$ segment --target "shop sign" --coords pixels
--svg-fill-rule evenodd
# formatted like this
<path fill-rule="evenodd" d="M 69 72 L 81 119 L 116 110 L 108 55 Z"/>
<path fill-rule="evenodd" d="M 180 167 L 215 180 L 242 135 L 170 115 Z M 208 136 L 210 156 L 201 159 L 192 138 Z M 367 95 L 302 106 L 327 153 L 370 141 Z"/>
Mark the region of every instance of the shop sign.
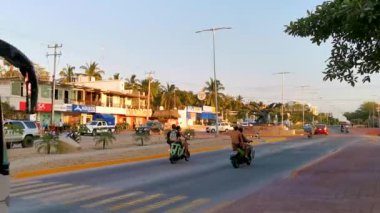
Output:
<path fill-rule="evenodd" d="M 90 113 L 94 113 L 96 112 L 96 108 L 95 106 L 81 105 L 74 105 L 73 103 L 72 107 L 72 111 L 75 112 Z"/>
<path fill-rule="evenodd" d="M 153 115 L 152 114 L 152 110 L 142 109 L 127 109 L 126 111 L 126 115 L 129 116 L 144 117 Z"/>
<path fill-rule="evenodd" d="M 36 110 L 38 112 L 50 112 L 52 111 L 52 107 L 51 103 L 37 103 Z M 19 104 L 19 109 L 22 111 L 26 110 L 26 103 L 25 101 L 21 101 Z"/>
<path fill-rule="evenodd" d="M 96 113 L 109 114 L 116 114 L 125 115 L 126 113 L 126 109 L 124 108 L 108 107 L 106 107 L 96 106 Z"/>
<path fill-rule="evenodd" d="M 191 106 L 187 106 L 187 112 L 189 112 L 202 113 L 202 108 L 200 107 Z"/>
<path fill-rule="evenodd" d="M 67 112 L 72 111 L 72 104 L 64 104 L 62 105 L 54 105 L 54 110 L 56 111 Z"/>
<path fill-rule="evenodd" d="M 203 106 L 203 111 L 206 112 L 215 112 L 215 107 L 207 106 Z"/>

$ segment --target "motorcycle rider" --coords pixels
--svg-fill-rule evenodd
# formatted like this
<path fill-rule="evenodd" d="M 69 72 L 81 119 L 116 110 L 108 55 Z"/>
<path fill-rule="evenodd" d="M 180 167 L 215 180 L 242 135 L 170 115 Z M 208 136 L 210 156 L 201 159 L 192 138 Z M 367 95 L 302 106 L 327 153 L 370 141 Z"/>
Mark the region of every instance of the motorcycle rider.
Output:
<path fill-rule="evenodd" d="M 239 127 L 238 129 L 239 131 L 242 135 L 243 141 L 245 144 L 245 151 L 247 152 L 246 156 L 249 156 L 251 153 L 252 147 L 249 143 L 253 141 L 248 139 L 247 138 L 244 134 L 243 131 L 243 127 Z"/>
<path fill-rule="evenodd" d="M 167 142 L 169 145 L 170 147 L 171 143 L 179 141 L 178 140 L 178 133 L 176 124 L 172 124 L 172 128 L 167 134 Z"/>
<path fill-rule="evenodd" d="M 189 144 L 187 143 L 187 139 L 188 139 L 181 131 L 181 127 L 178 125 L 176 128 L 178 135 L 177 137 L 179 142 L 181 142 L 182 146 L 184 147 L 185 159 L 186 160 L 190 157 L 190 153 L 188 148 Z M 184 139 L 183 141 L 181 138 L 182 136 Z"/>
<path fill-rule="evenodd" d="M 247 146 L 244 142 L 243 134 L 240 132 L 238 127 L 236 126 L 234 126 L 234 130 L 230 132 L 230 135 L 232 147 L 233 151 L 237 151 L 239 148 L 243 150 L 245 154 L 245 157 L 248 158 L 248 154 L 249 154 L 247 150 Z"/>
<path fill-rule="evenodd" d="M 313 126 L 310 124 L 305 124 L 304 127 L 304 132 L 308 134 L 310 137 L 313 133 Z"/>

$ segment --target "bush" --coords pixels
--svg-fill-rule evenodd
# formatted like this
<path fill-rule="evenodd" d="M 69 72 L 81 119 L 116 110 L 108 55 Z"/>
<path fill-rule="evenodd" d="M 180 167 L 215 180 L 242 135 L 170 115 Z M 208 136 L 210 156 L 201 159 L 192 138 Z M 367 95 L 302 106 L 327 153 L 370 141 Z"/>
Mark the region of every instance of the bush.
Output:
<path fill-rule="evenodd" d="M 102 148 L 105 149 L 105 147 L 109 145 L 110 144 L 112 144 L 114 140 L 116 140 L 115 136 L 112 133 L 108 132 L 101 132 L 100 134 L 94 137 L 95 142 L 95 146 L 99 145 L 97 144 L 102 144 Z"/>
<path fill-rule="evenodd" d="M 58 153 L 58 149 L 57 149 L 59 141 L 58 140 L 58 136 L 55 135 L 51 133 L 47 133 L 42 136 L 42 140 L 36 143 L 36 149 L 38 153 L 43 153 L 50 154 L 53 147 Z"/>
<path fill-rule="evenodd" d="M 141 146 L 144 146 L 144 141 L 148 141 L 150 140 L 150 136 L 149 132 L 148 132 L 142 131 L 144 132 L 136 132 L 135 136 L 135 140 L 138 142 L 141 142 Z"/>
<path fill-rule="evenodd" d="M 193 129 L 185 129 L 183 133 L 186 137 L 190 137 L 188 138 L 190 139 L 195 137 L 195 130 Z"/>

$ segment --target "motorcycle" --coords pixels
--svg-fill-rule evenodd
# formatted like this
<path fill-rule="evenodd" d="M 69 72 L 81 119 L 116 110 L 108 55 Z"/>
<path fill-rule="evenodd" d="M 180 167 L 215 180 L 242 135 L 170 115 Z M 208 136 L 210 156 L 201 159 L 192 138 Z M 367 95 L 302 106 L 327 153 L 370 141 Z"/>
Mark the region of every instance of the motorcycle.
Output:
<path fill-rule="evenodd" d="M 251 165 L 253 162 L 255 155 L 255 151 L 251 146 L 250 154 L 247 159 L 245 156 L 245 151 L 239 148 L 238 149 L 237 151 L 233 151 L 233 152 L 230 156 L 231 163 L 234 168 L 239 168 L 240 165 L 243 164 Z"/>
<path fill-rule="evenodd" d="M 345 127 L 341 127 L 341 133 L 349 133 L 348 127 L 346 125 Z"/>
<path fill-rule="evenodd" d="M 311 131 L 309 131 L 308 133 L 307 131 L 307 136 L 309 139 L 312 138 L 313 135 Z"/>
<path fill-rule="evenodd" d="M 67 136 L 68 137 L 75 141 L 75 142 L 80 143 L 81 137 L 80 138 L 80 133 L 78 132 L 72 131 L 68 133 Z"/>
<path fill-rule="evenodd" d="M 188 161 L 188 156 L 186 156 L 185 149 L 182 144 L 181 142 L 173 142 L 175 143 L 171 143 L 170 148 L 170 155 L 169 159 L 170 163 L 174 164 L 178 161 L 182 159 L 186 159 L 184 160 Z"/>

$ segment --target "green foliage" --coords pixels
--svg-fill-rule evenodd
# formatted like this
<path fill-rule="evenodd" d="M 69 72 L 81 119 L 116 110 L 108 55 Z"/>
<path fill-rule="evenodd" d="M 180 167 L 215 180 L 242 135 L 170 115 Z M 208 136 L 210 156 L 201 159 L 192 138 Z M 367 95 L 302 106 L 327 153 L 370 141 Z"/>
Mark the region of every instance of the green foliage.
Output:
<path fill-rule="evenodd" d="M 3 102 L 1 103 L 2 107 L 3 117 L 5 119 L 9 119 L 13 118 L 13 117 L 16 113 L 16 112 L 15 108 L 11 106 L 8 102 Z"/>
<path fill-rule="evenodd" d="M 95 80 L 102 80 L 102 75 L 104 75 L 104 71 L 99 68 L 99 64 L 95 62 L 89 63 L 91 64 L 86 63 L 86 65 L 79 67 L 84 70 L 86 75 L 91 77 L 95 77 Z"/>
<path fill-rule="evenodd" d="M 149 132 L 145 132 L 146 131 L 142 132 L 137 132 L 135 136 L 135 140 L 136 142 L 140 142 L 141 146 L 144 146 L 144 142 L 148 141 L 150 140 L 150 136 Z"/>
<path fill-rule="evenodd" d="M 162 88 L 161 103 L 162 106 L 164 106 L 164 109 L 172 109 L 176 108 L 180 105 L 180 101 L 178 95 L 176 95 L 176 91 L 179 89 L 173 84 L 171 84 L 167 83 L 166 87 Z"/>
<path fill-rule="evenodd" d="M 95 146 L 98 146 L 96 145 L 101 144 L 103 149 L 110 144 L 112 144 L 116 139 L 114 135 L 110 132 L 101 132 L 100 134 L 94 137 L 95 142 Z"/>
<path fill-rule="evenodd" d="M 215 106 L 215 86 L 216 84 L 217 89 L 217 95 L 218 103 L 221 103 L 224 96 L 225 95 L 221 92 L 225 89 L 222 83 L 218 80 L 216 80 L 216 83 L 215 82 L 211 77 L 210 80 L 206 82 L 206 86 L 204 88 L 204 92 L 205 90 L 207 94 L 206 101 L 205 99 L 206 104 L 211 106 Z"/>
<path fill-rule="evenodd" d="M 58 150 L 58 143 L 59 145 L 58 137 L 52 134 L 48 133 L 42 136 L 42 140 L 37 143 L 36 144 L 36 149 L 38 153 L 42 153 L 51 154 L 51 152 L 52 148 L 56 150 Z"/>
<path fill-rule="evenodd" d="M 310 37 L 311 41 L 319 45 L 331 39 L 332 45 L 331 55 L 327 61 L 328 63 L 324 73 L 325 75 L 324 80 L 332 80 L 336 79 L 347 82 L 353 86 L 357 83 L 359 74 L 362 78 L 362 82 L 370 81 L 370 75 L 379 72 L 380 68 L 380 40 L 380 1 L 374 0 L 335 0 L 331 1 L 327 1 L 316 7 L 315 11 L 311 12 L 307 11 L 307 16 L 289 24 L 284 31 L 290 35 L 304 37 Z"/>
<path fill-rule="evenodd" d="M 361 124 L 361 125 L 365 124 L 369 124 L 369 126 L 373 126 L 374 123 L 377 122 L 378 119 L 374 118 L 379 116 L 378 115 L 376 110 L 379 105 L 375 102 L 364 102 L 356 111 L 352 112 L 346 112 L 343 114 L 346 118 L 348 120 L 352 123 L 355 124 Z"/>
<path fill-rule="evenodd" d="M 116 124 L 115 129 L 116 132 L 119 133 L 122 131 L 127 129 L 128 127 L 129 129 L 129 124 L 127 123 L 122 123 L 120 124 Z"/>
<path fill-rule="evenodd" d="M 183 132 L 183 133 L 186 137 L 190 136 L 189 140 L 191 138 L 193 138 L 195 137 L 195 130 L 193 129 L 185 129 Z"/>
<path fill-rule="evenodd" d="M 140 80 L 137 79 L 135 74 L 132 74 L 130 78 L 126 79 L 125 85 L 125 89 L 130 89 L 134 91 L 136 91 L 140 89 L 141 89 L 141 84 Z"/>
<path fill-rule="evenodd" d="M 88 132 L 89 129 L 88 128 L 85 124 L 81 124 L 80 123 L 79 128 L 78 130 L 80 134 L 84 134 Z"/>
<path fill-rule="evenodd" d="M 68 64 L 67 64 L 65 68 L 63 68 L 63 70 L 58 74 L 61 76 L 63 84 L 64 83 L 72 82 L 72 77 L 73 79 L 75 72 L 74 74 L 75 67 Z"/>

